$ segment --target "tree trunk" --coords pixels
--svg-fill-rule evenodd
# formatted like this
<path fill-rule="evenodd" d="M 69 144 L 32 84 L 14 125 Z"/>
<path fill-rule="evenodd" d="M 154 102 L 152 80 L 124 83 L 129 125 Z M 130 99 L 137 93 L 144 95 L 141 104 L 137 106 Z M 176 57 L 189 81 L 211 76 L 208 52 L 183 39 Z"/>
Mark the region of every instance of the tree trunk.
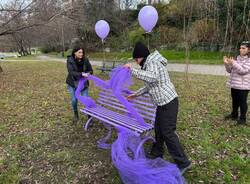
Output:
<path fill-rule="evenodd" d="M 246 25 L 245 35 L 244 38 L 246 39 L 250 39 L 249 30 L 249 26 L 248 26 L 250 22 L 250 12 L 249 10 L 249 14 Z"/>
<path fill-rule="evenodd" d="M 229 27 L 230 15 L 230 0 L 228 0 L 227 3 L 227 15 L 226 28 L 225 33 L 223 46 L 223 50 L 225 50 L 227 43 L 228 31 Z"/>
<path fill-rule="evenodd" d="M 185 58 L 186 70 L 185 68 L 186 78 L 187 82 L 189 82 L 189 78 L 188 74 L 189 70 L 190 56 L 190 48 L 191 42 L 188 37 L 188 35 L 187 35 L 190 28 L 191 21 L 192 19 L 194 5 L 193 3 L 195 2 L 191 1 L 191 2 L 189 1 L 184 3 L 186 3 L 184 6 L 184 18 L 183 16 L 184 20 L 183 19 L 184 23 L 183 25 L 184 25 L 183 29 L 185 45 Z M 189 13 L 188 19 L 186 22 L 186 15 L 188 15 Z M 189 3 L 191 3 L 191 7 L 190 8 L 188 7 Z"/>
<path fill-rule="evenodd" d="M 216 38 L 217 46 L 217 50 L 215 51 L 220 51 L 220 47 L 219 42 L 220 44 L 220 39 L 218 35 L 219 35 L 220 31 L 220 22 L 219 9 L 217 5 L 217 9 L 216 13 L 217 11 L 216 25 L 216 31 L 217 35 Z"/>
<path fill-rule="evenodd" d="M 0 67 L 0 73 L 4 71 L 3 70 L 1 66 Z"/>
<path fill-rule="evenodd" d="M 233 32 L 234 28 L 233 19 L 233 14 L 234 0 L 231 0 L 230 3 L 231 3 L 230 8 L 231 6 L 230 12 L 231 10 L 230 23 L 230 32 L 229 45 L 230 49 L 229 47 L 229 54 L 230 54 L 232 50 L 233 45 L 232 41 L 233 43 Z"/>
<path fill-rule="evenodd" d="M 240 28 L 237 41 L 237 46 L 242 40 L 243 39 L 247 39 L 244 34 L 244 32 L 245 30 L 247 34 L 248 25 L 247 22 L 248 20 L 246 20 L 246 11 L 248 0 L 245 0 L 244 5 L 243 15 L 241 28 Z M 247 15 L 248 19 L 249 19 L 250 13 L 248 17 Z"/>
<path fill-rule="evenodd" d="M 31 47 L 29 46 L 27 50 L 28 50 L 28 55 L 32 55 L 31 51 Z"/>

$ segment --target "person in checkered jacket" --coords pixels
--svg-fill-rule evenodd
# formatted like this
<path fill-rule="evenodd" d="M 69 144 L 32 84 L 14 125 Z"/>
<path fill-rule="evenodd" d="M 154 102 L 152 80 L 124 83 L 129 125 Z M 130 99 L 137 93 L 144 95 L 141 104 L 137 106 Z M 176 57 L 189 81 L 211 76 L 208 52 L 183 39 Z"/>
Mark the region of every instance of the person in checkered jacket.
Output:
<path fill-rule="evenodd" d="M 146 93 L 148 93 L 152 99 L 153 103 L 157 106 L 155 124 L 155 137 L 156 141 L 153 145 L 150 154 L 147 156 L 152 159 L 159 157 L 163 157 L 164 151 L 164 142 L 166 145 L 169 153 L 172 157 L 180 170 L 182 174 L 191 167 L 191 162 L 187 157 L 181 145 L 177 134 L 176 133 L 176 128 L 178 109 L 178 96 L 174 86 L 170 79 L 166 66 L 167 66 L 167 59 L 162 56 L 158 51 L 154 51 L 151 55 L 149 50 L 142 42 L 137 42 L 134 49 L 133 54 L 134 61 L 142 68 L 138 69 L 134 68 L 131 63 L 125 64 L 124 67 L 130 69 L 133 76 L 140 80 L 144 81 L 145 86 L 136 91 L 135 93 L 128 96 L 127 99 L 132 100 L 137 97 Z"/>

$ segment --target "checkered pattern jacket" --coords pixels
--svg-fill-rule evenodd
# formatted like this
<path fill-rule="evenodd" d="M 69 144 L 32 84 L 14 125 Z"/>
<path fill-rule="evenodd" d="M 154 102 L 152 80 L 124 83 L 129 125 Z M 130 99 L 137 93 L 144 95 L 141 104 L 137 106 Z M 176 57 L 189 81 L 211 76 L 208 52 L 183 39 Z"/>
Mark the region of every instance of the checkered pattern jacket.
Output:
<path fill-rule="evenodd" d="M 178 96 L 175 90 L 174 86 L 170 80 L 168 72 L 166 68 L 167 64 L 167 59 L 162 56 L 158 51 L 155 51 L 147 57 L 146 61 L 142 69 L 138 69 L 132 68 L 132 74 L 137 78 L 145 82 L 145 86 L 140 89 L 135 93 L 137 97 L 138 96 L 142 95 L 145 93 L 149 93 L 152 99 L 154 104 L 157 106 L 162 106 L 169 103 L 170 102 Z"/>

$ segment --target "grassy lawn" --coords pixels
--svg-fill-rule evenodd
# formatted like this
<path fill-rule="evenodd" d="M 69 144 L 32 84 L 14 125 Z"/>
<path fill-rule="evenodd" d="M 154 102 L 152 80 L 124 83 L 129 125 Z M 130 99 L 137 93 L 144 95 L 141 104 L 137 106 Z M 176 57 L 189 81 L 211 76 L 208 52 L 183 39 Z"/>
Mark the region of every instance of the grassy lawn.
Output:
<path fill-rule="evenodd" d="M 191 51 L 190 54 L 190 64 L 204 64 L 219 65 L 223 64 L 223 63 L 222 59 L 224 55 L 227 55 L 227 53 L 214 52 L 202 51 Z M 161 51 L 161 54 L 166 57 L 169 61 L 171 63 L 178 63 L 182 64 L 186 62 L 185 59 L 185 52 L 183 51 L 167 50 L 163 50 L 165 51 Z M 130 52 L 111 52 L 109 53 L 105 53 L 105 56 L 106 60 L 110 61 L 122 61 L 132 59 L 132 53 Z M 87 53 L 88 57 L 93 60 L 103 60 L 104 56 L 103 52 L 93 52 L 91 53 Z M 61 59 L 61 53 L 52 52 L 47 55 L 49 55 L 53 57 L 60 57 Z M 66 52 L 65 53 L 65 57 L 71 53 L 68 51 Z"/>
<path fill-rule="evenodd" d="M 109 150 L 101 150 L 96 147 L 96 141 L 106 132 L 101 124 L 95 123 L 89 132 L 85 132 L 80 124 L 76 126 L 71 125 L 71 109 L 65 82 L 66 74 L 65 64 L 57 62 L 21 62 L 8 62 L 0 63 L 5 73 L 0 73 L 0 169 L 0 183 L 77 183 L 116 184 L 121 183 L 118 173 L 112 165 Z M 236 126 L 233 121 L 223 121 L 223 116 L 230 111 L 230 97 L 229 90 L 225 87 L 226 77 L 195 75 L 189 75 L 189 83 L 185 79 L 185 75 L 181 73 L 171 73 L 171 77 L 179 95 L 180 101 L 180 109 L 178 123 L 178 133 L 187 153 L 193 162 L 193 169 L 184 176 L 190 184 L 205 183 L 231 183 L 246 184 L 250 183 L 250 138 L 249 140 L 250 130 L 249 121 L 247 126 Z M 90 94 L 95 98 L 99 94 L 91 82 Z M 133 89 L 137 89 L 143 84 L 136 80 Z M 85 116 L 81 116 L 81 121 L 85 123 Z M 164 158 L 169 159 L 167 152 Z M 99 75 L 99 77 L 108 77 Z"/>
<path fill-rule="evenodd" d="M 227 53 L 214 52 L 192 51 L 190 53 L 190 64 L 220 64 L 224 63 L 222 61 L 223 56 Z M 171 63 L 185 63 L 185 54 L 183 51 L 179 51 L 170 50 L 166 51 L 161 51 L 161 54 L 166 57 L 169 61 Z M 132 57 L 132 54 L 129 52 L 120 53 L 118 52 L 112 52 L 110 53 L 106 53 L 106 58 L 109 60 L 124 60 L 128 59 Z M 102 52 L 99 52 L 95 53 L 90 53 L 89 56 L 90 58 L 95 59 L 103 59 L 103 54 Z"/>
<path fill-rule="evenodd" d="M 190 54 L 190 64 L 214 64 L 218 65 L 222 64 L 222 59 L 225 54 L 226 53 L 215 52 L 191 51 Z M 166 57 L 169 61 L 171 63 L 178 63 L 182 64 L 186 62 L 185 59 L 185 53 L 182 51 L 169 50 L 165 51 L 161 51 L 161 54 Z M 111 53 L 106 53 L 106 58 L 112 60 L 114 59 L 119 60 L 121 59 L 122 60 L 131 58 L 132 56 L 130 52 L 118 53 L 120 52 L 113 52 Z M 90 58 L 96 59 L 103 58 L 103 53 L 90 53 Z"/>

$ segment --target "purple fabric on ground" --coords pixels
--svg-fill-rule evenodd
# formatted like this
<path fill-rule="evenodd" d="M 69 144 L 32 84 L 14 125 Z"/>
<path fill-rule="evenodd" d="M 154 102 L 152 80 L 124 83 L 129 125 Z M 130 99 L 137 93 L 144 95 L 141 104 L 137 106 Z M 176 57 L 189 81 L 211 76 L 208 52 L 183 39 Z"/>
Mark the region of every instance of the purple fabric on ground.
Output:
<path fill-rule="evenodd" d="M 120 131 L 118 134 L 118 138 L 112 145 L 112 161 L 115 166 L 118 170 L 121 178 L 124 184 L 184 184 L 186 183 L 179 170 L 176 165 L 159 158 L 152 160 L 145 157 L 144 151 L 142 146 L 139 156 L 136 160 L 134 157 L 137 148 L 141 140 L 141 138 L 128 133 L 129 132 Z"/>

